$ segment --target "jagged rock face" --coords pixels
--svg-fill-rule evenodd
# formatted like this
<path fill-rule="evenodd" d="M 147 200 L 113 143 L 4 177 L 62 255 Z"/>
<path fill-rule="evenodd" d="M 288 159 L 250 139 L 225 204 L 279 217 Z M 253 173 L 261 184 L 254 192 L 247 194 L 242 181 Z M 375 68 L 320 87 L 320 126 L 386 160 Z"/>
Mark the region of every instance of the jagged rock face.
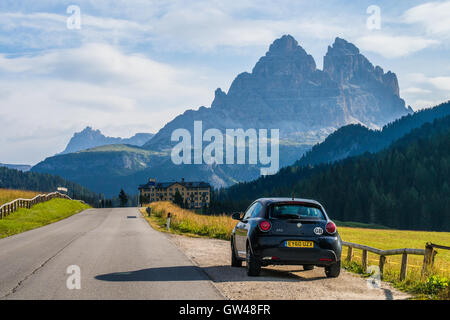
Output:
<path fill-rule="evenodd" d="M 145 168 L 128 177 L 137 185 L 146 181 L 148 177 L 155 177 L 159 180 L 174 180 L 182 178 L 207 181 L 216 186 L 225 186 L 241 181 L 247 181 L 257 178 L 261 172 L 257 165 L 176 165 L 171 162 L 170 151 L 177 142 L 171 142 L 171 135 L 177 129 L 183 128 L 189 130 L 193 136 L 194 121 L 201 119 L 204 131 L 210 128 L 217 128 L 224 134 L 226 129 L 280 129 L 280 167 L 294 163 L 313 145 L 322 141 L 330 134 L 342 126 L 355 123 L 376 129 L 412 111 L 406 108 L 404 102 L 399 96 L 399 88 L 397 78 L 394 73 L 389 72 L 385 73 L 381 67 L 374 67 L 359 51 L 354 45 L 337 37 L 324 58 L 324 70 L 317 69 L 314 59 L 297 42 L 292 36 L 287 35 L 276 40 L 270 47 L 269 51 L 257 63 L 250 74 L 246 72 L 237 76 L 227 93 L 220 89 L 216 90 L 211 108 L 201 107 L 197 110 L 189 110 L 169 122 L 149 141 L 143 147 L 151 151 L 159 151 L 157 156 L 146 162 L 140 159 L 136 163 L 143 162 Z M 125 169 L 139 167 L 121 161 L 111 163 L 112 172 L 117 172 L 115 165 L 121 166 Z M 101 133 L 89 129 L 84 135 L 91 141 L 97 141 Z M 107 180 L 115 174 L 106 175 L 100 170 L 95 181 Z M 75 147 L 85 149 L 86 145 L 80 143 Z M 99 152 L 94 156 L 103 159 L 104 155 Z M 77 172 L 84 169 L 85 163 L 81 162 L 82 166 Z M 114 187 L 120 187 L 121 179 Z M 70 180 L 71 175 L 63 176 Z"/>
<path fill-rule="evenodd" d="M 88 126 L 80 132 L 75 133 L 69 142 L 66 148 L 62 153 L 63 154 L 71 153 L 76 152 L 87 149 L 105 145 L 120 144 L 126 144 L 138 146 L 142 146 L 152 138 L 154 134 L 144 133 L 139 133 L 130 138 L 125 139 L 113 137 L 108 137 L 102 134 L 100 130 L 95 130 Z"/>
<path fill-rule="evenodd" d="M 145 147 L 151 149 L 159 149 L 170 144 L 170 132 L 177 128 L 192 129 L 193 120 L 203 120 L 205 129 L 212 127 L 220 129 L 231 128 L 278 128 L 282 138 L 301 143 L 312 144 L 320 141 L 331 132 L 344 125 L 352 123 L 359 123 L 371 127 L 379 127 L 409 112 L 399 94 L 398 82 L 395 74 L 389 72 L 385 73 L 381 67 L 375 67 L 361 54 L 356 46 L 340 38 L 336 38 L 335 43 L 329 48 L 324 60 L 324 71 L 317 69 L 315 61 L 297 42 L 292 36 L 286 35 L 274 42 L 265 56 L 260 59 L 251 73 L 241 73 L 233 82 L 228 93 L 217 88 L 211 108 L 201 108 L 197 111 L 188 111 L 168 124 Z"/>
<path fill-rule="evenodd" d="M 150 150 L 170 150 L 175 143 L 170 142 L 171 133 L 178 128 L 185 128 L 192 132 L 194 120 L 203 120 L 203 129 L 216 128 L 220 130 L 242 128 L 280 129 L 281 145 L 288 145 L 280 155 L 281 165 L 287 165 L 299 158 L 308 147 L 322 141 L 332 132 L 345 125 L 354 123 L 364 125 L 371 128 L 378 128 L 412 111 L 406 108 L 404 102 L 399 96 L 399 88 L 396 74 L 389 72 L 385 73 L 380 66 L 375 67 L 361 54 L 356 46 L 337 37 L 324 58 L 324 70 L 317 69 L 313 57 L 304 50 L 292 36 L 286 35 L 274 41 L 266 55 L 257 62 L 251 73 L 246 72 L 238 75 L 231 85 L 227 94 L 220 88 L 216 90 L 214 100 L 209 108 L 201 107 L 198 111 L 190 110 L 177 117 L 158 132 L 144 147 Z"/>
<path fill-rule="evenodd" d="M 336 38 L 333 46 L 329 46 L 327 53 L 324 58 L 324 72 L 328 74 L 330 78 L 338 84 L 343 98 L 343 111 L 347 120 L 354 119 L 369 127 L 379 127 L 405 114 L 410 111 L 405 106 L 404 100 L 399 97 L 399 87 L 397 78 L 395 74 L 389 71 L 385 74 L 382 68 L 378 66 L 374 67 L 370 61 L 360 53 L 358 48 L 352 44 L 340 38 Z"/>

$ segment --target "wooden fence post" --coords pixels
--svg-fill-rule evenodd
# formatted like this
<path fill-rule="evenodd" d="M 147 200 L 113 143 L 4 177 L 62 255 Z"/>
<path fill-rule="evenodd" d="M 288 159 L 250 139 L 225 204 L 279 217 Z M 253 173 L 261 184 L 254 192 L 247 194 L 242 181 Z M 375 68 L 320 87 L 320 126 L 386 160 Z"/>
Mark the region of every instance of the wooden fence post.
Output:
<path fill-rule="evenodd" d="M 353 254 L 353 248 L 349 246 L 348 245 L 347 256 L 346 261 L 349 262 L 351 262 Z"/>
<path fill-rule="evenodd" d="M 434 254 L 433 252 L 434 250 L 433 246 L 432 246 L 428 243 L 427 243 L 425 248 L 425 252 L 421 276 L 422 280 L 425 280 L 429 272 L 430 267 L 432 263 L 432 258 Z"/>
<path fill-rule="evenodd" d="M 408 255 L 407 253 L 403 253 L 402 255 L 402 259 L 400 275 L 400 281 L 403 281 L 406 277 L 407 271 Z"/>
<path fill-rule="evenodd" d="M 380 275 L 381 275 L 382 277 L 384 268 L 386 261 L 386 256 L 380 255 L 379 262 Z"/>
<path fill-rule="evenodd" d="M 433 250 L 431 265 L 431 268 L 435 267 L 434 266 L 435 258 L 438 252 L 436 251 L 438 250 Z"/>
<path fill-rule="evenodd" d="M 368 262 L 368 252 L 367 250 L 363 250 L 362 253 L 362 267 L 365 274 L 367 272 Z"/>

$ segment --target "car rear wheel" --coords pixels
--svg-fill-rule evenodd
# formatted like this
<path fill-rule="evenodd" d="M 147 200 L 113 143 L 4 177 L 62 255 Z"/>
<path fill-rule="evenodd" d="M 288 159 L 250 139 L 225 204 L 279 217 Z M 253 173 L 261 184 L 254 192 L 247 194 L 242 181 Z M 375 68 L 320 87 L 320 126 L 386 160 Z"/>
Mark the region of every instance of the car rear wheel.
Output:
<path fill-rule="evenodd" d="M 307 271 L 315 269 L 314 268 L 314 266 L 312 265 L 303 265 L 303 270 Z"/>
<path fill-rule="evenodd" d="M 341 262 L 339 261 L 335 263 L 330 265 L 330 266 L 325 267 L 325 273 L 328 278 L 335 278 L 339 276 L 341 267 Z"/>
<path fill-rule="evenodd" d="M 234 267 L 242 267 L 242 260 L 241 260 L 237 257 L 235 248 L 234 243 L 234 242 L 232 239 L 231 244 L 231 266 Z"/>
<path fill-rule="evenodd" d="M 248 245 L 247 247 L 246 254 L 246 265 L 247 275 L 250 276 L 259 276 L 261 269 L 261 264 L 260 260 L 255 257 Z"/>

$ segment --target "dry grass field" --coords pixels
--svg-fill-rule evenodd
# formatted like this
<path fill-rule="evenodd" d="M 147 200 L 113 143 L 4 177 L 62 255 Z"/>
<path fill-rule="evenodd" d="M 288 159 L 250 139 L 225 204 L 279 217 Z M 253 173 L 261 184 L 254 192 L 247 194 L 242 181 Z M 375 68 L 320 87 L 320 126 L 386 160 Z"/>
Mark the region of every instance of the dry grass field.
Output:
<path fill-rule="evenodd" d="M 4 189 L 0 189 L 0 206 L 4 204 L 19 198 L 30 199 L 41 193 L 39 192 L 22 190 Z"/>
<path fill-rule="evenodd" d="M 160 202 L 151 204 L 152 212 L 152 217 L 148 219 L 151 224 L 159 230 L 164 231 L 168 211 L 172 214 L 171 225 L 171 232 L 181 234 L 228 240 L 236 222 L 226 215 L 215 216 L 201 215 L 189 210 L 182 209 L 170 202 Z M 427 242 L 450 246 L 450 232 L 408 231 L 384 229 L 337 227 L 343 241 L 357 243 L 385 250 L 389 249 L 408 248 L 424 249 Z M 412 292 L 420 293 L 423 286 L 420 280 L 423 256 L 409 256 L 407 278 L 403 282 L 398 281 L 400 269 L 401 255 L 387 257 L 384 279 L 393 283 L 397 287 Z M 438 250 L 433 271 L 433 275 L 447 284 L 450 277 L 450 251 Z M 361 261 L 362 253 L 358 250 L 354 250 L 354 264 L 345 267 L 358 273 L 358 265 Z M 369 252 L 369 265 L 378 265 L 378 256 Z M 343 255 L 347 254 L 347 249 L 343 248 Z M 443 298 L 448 298 L 448 289 Z M 141 212 L 146 216 L 144 207 Z"/>

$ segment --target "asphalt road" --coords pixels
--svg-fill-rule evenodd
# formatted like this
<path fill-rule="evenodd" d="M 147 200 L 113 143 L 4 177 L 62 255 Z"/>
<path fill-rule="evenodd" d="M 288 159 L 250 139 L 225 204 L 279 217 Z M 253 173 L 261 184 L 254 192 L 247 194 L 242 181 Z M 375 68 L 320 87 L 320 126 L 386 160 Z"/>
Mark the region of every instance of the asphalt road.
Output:
<path fill-rule="evenodd" d="M 224 299 L 220 293 L 201 269 L 193 264 L 169 239 L 166 235 L 157 232 L 149 227 L 136 208 L 124 208 L 122 209 L 91 209 L 53 224 L 0 240 L 0 299 L 191 299 Z M 76 273 L 67 273 L 69 266 L 78 266 L 80 272 L 79 283 L 77 276 L 76 267 L 69 270 Z M 81 289 L 69 289 L 67 283 L 69 278 L 69 287 L 76 287 L 77 282 L 81 285 Z"/>

